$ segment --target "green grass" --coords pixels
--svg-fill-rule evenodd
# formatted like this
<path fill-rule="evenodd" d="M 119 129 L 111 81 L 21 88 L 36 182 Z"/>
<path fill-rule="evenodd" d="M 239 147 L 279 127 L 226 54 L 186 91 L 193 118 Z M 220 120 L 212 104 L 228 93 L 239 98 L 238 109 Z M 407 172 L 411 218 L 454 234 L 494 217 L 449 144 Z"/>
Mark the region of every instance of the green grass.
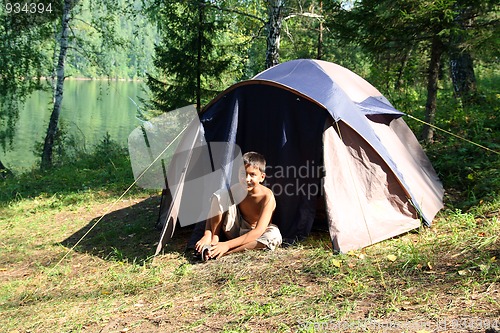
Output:
<path fill-rule="evenodd" d="M 121 149 L 104 140 L 99 152 L 59 165 L 49 172 L 34 171 L 0 181 L 0 326 L 4 332 L 375 332 L 417 332 L 455 321 L 470 319 L 482 320 L 481 324 L 499 327 L 500 312 L 500 201 L 499 158 L 449 138 L 438 136 L 439 141 L 426 149 L 446 187 L 445 208 L 438 215 L 431 228 L 422 228 L 357 251 L 334 256 L 327 233 L 315 233 L 304 242 L 272 252 L 261 251 L 236 254 L 203 264 L 193 263 L 183 250 L 191 229 L 179 229 L 161 256 L 152 258 L 160 233 L 154 228 L 160 200 L 157 193 L 135 189 L 117 200 L 132 181 L 128 158 Z M 470 124 L 465 132 L 494 147 L 498 142 L 482 124 Z M 498 132 L 498 120 L 493 106 L 490 112 L 485 111 L 488 126 Z M 451 128 L 459 129 L 467 117 L 448 120 Z"/>
<path fill-rule="evenodd" d="M 442 212 L 432 228 L 426 228 L 374 245 L 363 250 L 341 255 L 332 255 L 327 234 L 317 233 L 304 243 L 270 252 L 250 252 L 233 255 L 204 264 L 192 263 L 182 252 L 189 231 L 182 228 L 163 255 L 151 260 L 158 234 L 153 228 L 154 216 L 145 212 L 157 209 L 158 197 L 132 196 L 126 199 L 111 213 L 112 218 L 103 219 L 98 231 L 89 234 L 74 251 L 68 252 L 74 242 L 113 201 L 113 196 L 82 193 L 74 200 L 62 203 L 55 197 L 16 200 L 0 208 L 0 313 L 0 325 L 7 332 L 77 332 L 162 331 L 190 332 L 203 331 L 236 332 L 322 332 L 341 325 L 365 325 L 368 332 L 384 331 L 376 328 L 396 322 L 410 325 L 418 320 L 436 323 L 443 318 L 478 318 L 492 320 L 500 315 L 499 216 L 500 203 L 495 202 L 467 212 L 448 210 Z"/>

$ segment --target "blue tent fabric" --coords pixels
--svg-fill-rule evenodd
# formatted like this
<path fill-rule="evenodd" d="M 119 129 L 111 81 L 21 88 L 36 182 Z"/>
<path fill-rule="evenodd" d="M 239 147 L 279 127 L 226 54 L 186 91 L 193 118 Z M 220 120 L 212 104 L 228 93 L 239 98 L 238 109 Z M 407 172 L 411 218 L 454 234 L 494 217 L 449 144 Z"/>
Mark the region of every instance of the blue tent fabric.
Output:
<path fill-rule="evenodd" d="M 360 112 L 366 115 L 375 115 L 379 114 L 388 115 L 393 115 L 396 117 L 400 117 L 405 114 L 397 110 L 386 100 L 381 98 L 370 97 L 359 103 L 356 103 L 359 108 Z"/>
<path fill-rule="evenodd" d="M 255 85 L 242 85 L 227 93 L 202 114 L 200 118 L 205 130 L 205 137 L 207 142 L 218 141 L 229 141 L 230 124 L 235 121 L 236 113 L 236 105 L 239 112 L 237 132 L 235 143 L 239 145 L 242 151 L 257 151 L 266 157 L 267 165 L 275 167 L 267 169 L 266 185 L 275 189 L 283 189 L 289 183 L 295 183 L 299 187 L 314 184 L 318 189 L 321 185 L 321 175 L 313 174 L 297 179 L 294 174 L 281 172 L 286 167 L 294 166 L 298 168 L 306 163 L 314 163 L 318 166 L 322 164 L 322 133 L 325 122 L 328 115 L 323 108 L 307 100 L 302 99 L 290 91 L 271 86 L 257 84 Z M 310 232 L 315 215 L 317 196 L 311 197 L 300 193 L 296 195 L 276 195 L 277 207 L 273 220 L 280 228 L 285 240 L 289 242 L 306 237 Z M 307 126 L 297 126 L 302 124 L 307 124 Z M 284 168 L 277 169 L 276 165 Z"/>

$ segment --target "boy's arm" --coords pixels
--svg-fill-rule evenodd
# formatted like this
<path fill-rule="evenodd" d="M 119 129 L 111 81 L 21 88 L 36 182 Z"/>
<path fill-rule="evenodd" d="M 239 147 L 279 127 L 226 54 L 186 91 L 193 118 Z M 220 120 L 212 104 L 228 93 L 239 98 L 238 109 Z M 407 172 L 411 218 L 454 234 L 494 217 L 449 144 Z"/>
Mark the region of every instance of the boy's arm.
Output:
<path fill-rule="evenodd" d="M 243 235 L 225 242 L 220 242 L 214 249 L 213 256 L 221 256 L 229 250 L 254 241 L 262 235 L 266 230 L 270 223 L 272 215 L 276 206 L 274 195 L 271 193 L 265 204 L 263 205 L 260 216 L 255 228 L 251 230 L 247 233 Z M 219 246 L 219 249 L 215 248 Z"/>
<path fill-rule="evenodd" d="M 211 207 L 209 215 L 206 221 L 205 229 L 203 237 L 195 244 L 195 250 L 200 253 L 204 245 L 214 245 L 218 242 L 218 238 L 220 231 L 221 227 L 222 213 L 219 205 L 219 201 L 217 197 L 213 195 L 211 202 Z"/>

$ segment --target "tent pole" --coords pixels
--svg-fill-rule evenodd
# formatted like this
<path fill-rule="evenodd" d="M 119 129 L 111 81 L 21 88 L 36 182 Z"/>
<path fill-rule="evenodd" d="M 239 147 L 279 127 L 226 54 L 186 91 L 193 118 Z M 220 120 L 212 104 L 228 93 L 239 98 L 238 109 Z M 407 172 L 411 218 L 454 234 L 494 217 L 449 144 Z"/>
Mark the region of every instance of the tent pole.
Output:
<path fill-rule="evenodd" d="M 186 175 L 188 168 L 193 152 L 194 147 L 198 139 L 200 132 L 199 125 L 195 135 L 189 149 L 187 158 L 180 177 L 178 185 L 172 197 L 172 202 L 169 209 L 164 227 L 154 256 L 157 256 L 161 251 L 164 246 L 172 236 L 175 230 L 175 225 L 177 222 L 179 212 L 180 200 L 181 195 L 183 191 L 183 186 Z"/>

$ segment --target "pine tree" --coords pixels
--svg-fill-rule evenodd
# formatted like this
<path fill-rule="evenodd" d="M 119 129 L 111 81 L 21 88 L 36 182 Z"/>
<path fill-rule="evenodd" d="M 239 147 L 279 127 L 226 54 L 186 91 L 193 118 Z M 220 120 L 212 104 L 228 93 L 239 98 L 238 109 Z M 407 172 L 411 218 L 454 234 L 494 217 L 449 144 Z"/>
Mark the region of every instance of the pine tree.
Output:
<path fill-rule="evenodd" d="M 147 83 L 153 94 L 153 105 L 155 109 L 165 112 L 183 106 L 195 103 L 198 110 L 223 88 L 217 84 L 229 68 L 232 61 L 232 53 L 225 51 L 221 42 L 221 37 L 229 24 L 219 10 L 211 6 L 204 0 L 159 1 L 153 6 L 161 35 L 161 39 L 156 48 L 154 63 L 160 75 L 148 75 Z"/>

